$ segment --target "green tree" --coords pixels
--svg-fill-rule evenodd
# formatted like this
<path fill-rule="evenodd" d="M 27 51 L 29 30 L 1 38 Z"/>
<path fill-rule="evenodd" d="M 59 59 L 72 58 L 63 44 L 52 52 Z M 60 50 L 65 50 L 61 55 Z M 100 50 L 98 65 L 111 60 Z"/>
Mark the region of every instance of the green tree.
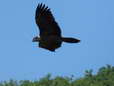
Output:
<path fill-rule="evenodd" d="M 0 86 L 114 86 L 114 66 L 108 65 L 105 66 L 100 68 L 97 73 L 93 75 L 93 73 L 92 75 L 93 70 L 86 70 L 85 73 L 84 77 L 78 78 L 79 79 L 74 79 L 74 76 L 69 77 L 65 77 L 57 76 L 53 78 L 52 79 L 51 74 L 48 74 L 44 77 L 38 80 L 34 81 L 26 80 L 16 81 L 12 80 L 12 79 L 8 81 L 0 82 Z"/>

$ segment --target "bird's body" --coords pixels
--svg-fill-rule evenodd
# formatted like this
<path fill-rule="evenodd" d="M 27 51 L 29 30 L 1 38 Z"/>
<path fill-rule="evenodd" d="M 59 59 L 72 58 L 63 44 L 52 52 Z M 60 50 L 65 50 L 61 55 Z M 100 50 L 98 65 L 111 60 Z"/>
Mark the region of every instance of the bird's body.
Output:
<path fill-rule="evenodd" d="M 51 35 L 53 36 L 49 36 L 45 38 L 42 38 L 40 42 L 39 40 L 39 47 L 47 49 L 51 51 L 55 51 L 55 49 L 60 47 L 62 43 L 61 39 L 59 38 L 61 37 L 55 36 Z"/>
<path fill-rule="evenodd" d="M 63 41 L 65 42 L 74 43 L 78 43 L 80 40 L 73 38 L 65 38 L 61 36 L 61 32 L 60 28 L 54 18 L 49 8 L 44 5 L 41 3 L 42 4 L 38 4 L 36 11 L 35 18 L 37 26 L 38 25 L 40 32 L 40 37 L 37 37 L 39 36 L 33 38 L 33 42 L 39 42 L 39 47 L 44 48 L 51 51 L 55 51 L 55 49 L 59 48 L 59 46 L 60 48 Z"/>

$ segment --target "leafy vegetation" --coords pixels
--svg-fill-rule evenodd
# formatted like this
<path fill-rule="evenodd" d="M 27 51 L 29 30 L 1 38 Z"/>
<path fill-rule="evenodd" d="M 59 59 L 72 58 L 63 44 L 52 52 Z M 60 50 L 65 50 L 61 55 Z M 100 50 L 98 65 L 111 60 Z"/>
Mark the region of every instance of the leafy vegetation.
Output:
<path fill-rule="evenodd" d="M 1 82 L 0 81 L 0 86 L 114 86 L 114 66 L 108 65 L 104 67 L 103 67 L 98 70 L 97 74 L 93 75 L 92 72 L 94 71 L 90 70 L 86 70 L 85 73 L 84 77 L 78 79 L 74 79 L 73 76 L 69 77 L 63 77 L 57 76 L 54 78 L 51 77 L 51 74 L 49 74 L 39 80 L 34 81 L 26 80 L 16 81 L 12 80 Z"/>

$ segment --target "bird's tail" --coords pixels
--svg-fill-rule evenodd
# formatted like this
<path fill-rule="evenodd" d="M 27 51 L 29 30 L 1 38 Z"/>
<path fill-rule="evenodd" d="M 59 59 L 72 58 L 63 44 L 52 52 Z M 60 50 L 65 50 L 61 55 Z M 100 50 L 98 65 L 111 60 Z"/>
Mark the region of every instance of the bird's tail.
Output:
<path fill-rule="evenodd" d="M 65 39 L 63 36 L 62 41 L 69 43 L 79 43 L 81 41 L 79 39 L 73 38 L 69 38 L 65 37 Z"/>

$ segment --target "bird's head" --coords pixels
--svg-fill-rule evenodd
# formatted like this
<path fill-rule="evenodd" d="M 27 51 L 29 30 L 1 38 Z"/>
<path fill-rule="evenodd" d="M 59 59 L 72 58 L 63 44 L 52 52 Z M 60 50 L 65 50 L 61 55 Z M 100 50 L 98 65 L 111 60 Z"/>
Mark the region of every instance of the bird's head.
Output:
<path fill-rule="evenodd" d="M 40 40 L 40 38 L 36 36 L 36 37 L 33 38 L 32 42 L 39 42 Z"/>

